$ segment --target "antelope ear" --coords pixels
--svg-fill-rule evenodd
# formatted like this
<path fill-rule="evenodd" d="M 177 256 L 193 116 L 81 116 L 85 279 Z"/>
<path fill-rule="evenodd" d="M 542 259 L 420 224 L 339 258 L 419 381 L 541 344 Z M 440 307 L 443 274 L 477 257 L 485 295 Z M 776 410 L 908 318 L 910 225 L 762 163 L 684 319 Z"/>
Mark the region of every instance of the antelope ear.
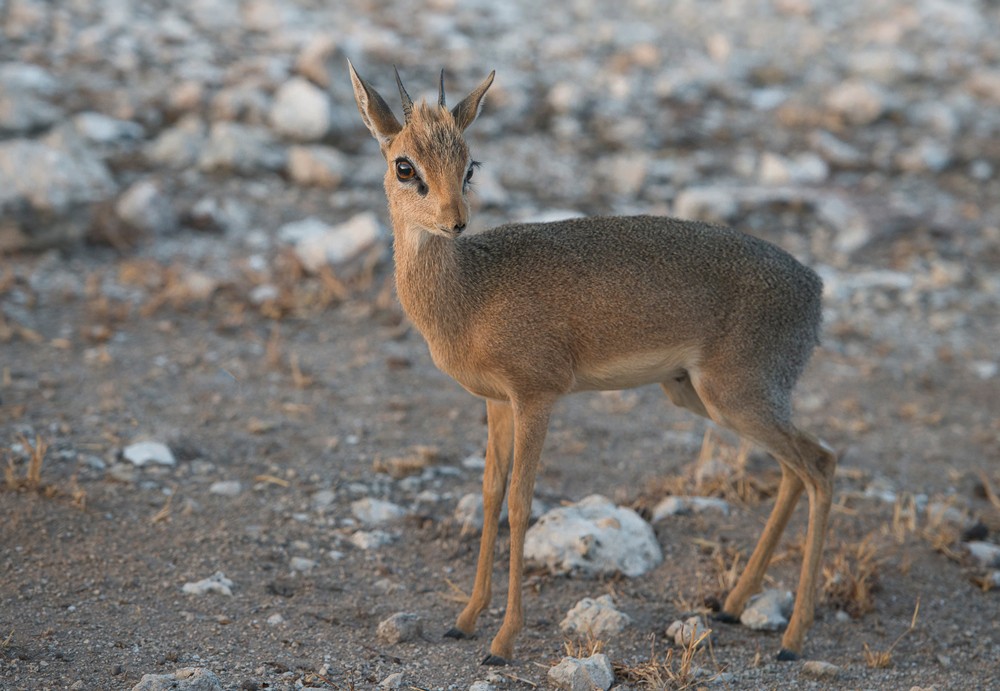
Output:
<path fill-rule="evenodd" d="M 463 131 L 469 127 L 479 114 L 481 106 L 482 99 L 494 80 L 495 75 L 495 71 L 492 71 L 489 76 L 452 110 L 452 114 L 458 127 Z"/>
<path fill-rule="evenodd" d="M 348 64 L 355 97 L 363 122 L 379 144 L 384 154 L 387 148 L 397 134 L 401 131 L 402 127 L 384 100 L 373 87 L 360 78 L 352 63 L 348 59 Z"/>

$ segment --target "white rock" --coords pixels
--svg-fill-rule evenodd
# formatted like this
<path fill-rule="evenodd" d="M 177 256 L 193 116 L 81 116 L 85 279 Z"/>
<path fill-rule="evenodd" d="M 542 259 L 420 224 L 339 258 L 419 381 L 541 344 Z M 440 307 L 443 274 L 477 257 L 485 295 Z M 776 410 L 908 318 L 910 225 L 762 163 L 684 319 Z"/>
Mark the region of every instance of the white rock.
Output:
<path fill-rule="evenodd" d="M 379 682 L 378 688 L 383 689 L 400 689 L 404 687 L 404 672 L 397 672 L 389 675 Z"/>
<path fill-rule="evenodd" d="M 352 259 L 373 245 L 381 236 L 381 227 L 375 215 L 371 212 L 363 212 L 336 226 L 331 226 L 314 217 L 286 224 L 278 230 L 279 239 L 293 244 L 296 255 L 306 270 L 316 272 L 323 266 L 342 264 Z"/>
<path fill-rule="evenodd" d="M 548 670 L 548 680 L 554 687 L 571 691 L 593 691 L 597 689 L 604 691 L 610 688 L 614 678 L 613 668 L 607 656 L 603 654 L 595 654 L 590 657 L 581 659 L 570 657 L 564 657 L 561 662 Z"/>
<path fill-rule="evenodd" d="M 242 492 L 242 483 L 237 480 L 215 481 L 209 488 L 209 493 L 220 496 L 233 497 L 239 496 Z"/>
<path fill-rule="evenodd" d="M 314 560 L 303 557 L 295 556 L 290 559 L 289 566 L 292 571 L 299 572 L 310 572 L 318 563 Z"/>
<path fill-rule="evenodd" d="M 223 691 L 223 687 L 218 677 L 210 670 L 203 668 L 184 668 L 176 670 L 173 674 L 145 674 L 138 683 L 132 687 L 132 691 Z"/>
<path fill-rule="evenodd" d="M 273 626 L 277 626 L 285 623 L 285 619 L 281 613 L 276 613 L 269 616 L 266 620 L 268 625 Z"/>
<path fill-rule="evenodd" d="M 340 57 L 338 47 L 334 38 L 325 34 L 317 34 L 302 49 L 296 60 L 295 67 L 296 71 L 322 87 L 330 87 L 332 79 L 331 72 L 332 63 L 336 63 L 336 68 L 341 68 L 343 61 L 335 59 Z"/>
<path fill-rule="evenodd" d="M 361 522 L 370 526 L 382 525 L 396 521 L 405 516 L 406 512 L 403 508 L 392 502 L 370 498 L 363 498 L 352 502 L 351 507 L 352 514 Z"/>
<path fill-rule="evenodd" d="M 198 167 L 203 171 L 231 171 L 248 175 L 265 170 L 279 170 L 285 167 L 286 154 L 277 144 L 269 131 L 263 127 L 232 122 L 220 121 L 212 124 L 207 141 L 202 148 L 198 160 Z"/>
<path fill-rule="evenodd" d="M 310 502 L 313 509 L 318 511 L 322 511 L 331 507 L 335 503 L 337 496 L 336 492 L 332 490 L 327 489 L 323 490 L 319 490 L 312 495 Z"/>
<path fill-rule="evenodd" d="M 845 254 L 850 254 L 866 246 L 872 240 L 872 232 L 867 218 L 859 209 L 842 198 L 833 195 L 823 197 L 816 202 L 816 211 L 818 219 L 830 227 L 835 232 L 834 249 Z"/>
<path fill-rule="evenodd" d="M 0 141 L 0 216 L 5 235 L 11 230 L 16 231 L 14 237 L 4 239 L 5 249 L 36 249 L 57 245 L 66 245 L 78 240 L 89 227 L 92 204 L 109 198 L 116 190 L 116 185 L 108 169 L 100 158 L 83 146 L 53 138 L 49 143 L 24 139 Z"/>
<path fill-rule="evenodd" d="M 751 598 L 740 617 L 740 622 L 751 629 L 758 630 L 777 631 L 786 627 L 794 604 L 794 597 L 791 592 L 775 589 L 769 589 Z"/>
<path fill-rule="evenodd" d="M 385 644 L 393 644 L 418 639 L 422 633 L 422 622 L 418 614 L 401 612 L 393 615 L 379 623 L 376 633 L 379 641 Z"/>
<path fill-rule="evenodd" d="M 816 184 L 825 181 L 829 174 L 829 169 L 826 163 L 818 155 L 807 152 L 799 154 L 791 158 L 787 158 L 771 152 L 765 152 L 761 157 L 758 175 L 762 183 L 774 185 L 793 184 Z"/>
<path fill-rule="evenodd" d="M 734 218 L 738 213 L 740 206 L 737 199 L 728 188 L 706 187 L 688 187 L 679 193 L 674 202 L 673 212 L 678 218 L 693 220 L 702 220 L 711 222 L 724 223 Z"/>
<path fill-rule="evenodd" d="M 360 530 L 351 535 L 350 542 L 357 547 L 363 550 L 373 550 L 388 544 L 394 540 L 394 536 L 384 531 L 378 530 L 368 531 Z"/>
<path fill-rule="evenodd" d="M 129 445 L 123 449 L 123 458 L 137 466 L 152 464 L 172 466 L 176 465 L 176 460 L 170 449 L 164 443 L 153 441 L 143 441 Z"/>
<path fill-rule="evenodd" d="M 617 609 L 611 595 L 604 595 L 595 599 L 585 598 L 579 601 L 567 614 L 560 624 L 560 628 L 564 633 L 585 636 L 592 636 L 598 640 L 606 640 L 623 630 L 631 621 L 630 617 Z"/>
<path fill-rule="evenodd" d="M 339 186 L 348 169 L 348 163 L 346 157 L 337 150 L 331 147 L 315 145 L 311 146 L 299 146 L 290 147 L 288 157 L 287 169 L 289 177 L 298 184 L 322 187 L 332 189 Z"/>
<path fill-rule="evenodd" d="M 182 588 L 183 592 L 195 595 L 203 595 L 209 593 L 217 593 L 228 596 L 232 596 L 232 592 L 233 582 L 224 575 L 223 572 L 219 571 L 211 576 L 200 581 L 185 583 Z"/>
<path fill-rule="evenodd" d="M 179 224 L 177 214 L 169 198 L 162 191 L 159 184 L 149 179 L 145 179 L 132 184 L 121 196 L 114 207 L 118 216 L 129 225 L 137 230 L 155 235 L 165 235 L 177 230 Z"/>
<path fill-rule="evenodd" d="M 80 113 L 73 117 L 73 124 L 79 134 L 90 141 L 99 144 L 111 144 L 123 141 L 139 140 L 145 136 L 145 131 L 142 125 L 132 121 L 117 119 L 98 112 L 87 111 Z"/>
<path fill-rule="evenodd" d="M 848 80 L 837 85 L 828 91 L 825 100 L 825 105 L 833 112 L 841 117 L 850 124 L 857 126 L 869 125 L 881 116 L 885 108 L 883 96 L 877 88 L 863 81 L 855 80 Z"/>
<path fill-rule="evenodd" d="M 270 124 L 275 131 L 284 136 L 300 141 L 313 141 L 321 139 L 330 129 L 331 119 L 331 109 L 329 99 L 323 91 L 304 78 L 296 77 L 283 84 L 276 93 L 270 114 Z"/>
<path fill-rule="evenodd" d="M 185 168 L 195 163 L 198 159 L 206 140 L 206 130 L 204 122 L 198 117 L 194 115 L 187 115 L 172 127 L 161 132 L 153 142 L 146 146 L 144 152 L 147 159 L 155 164 L 175 169 Z"/>
<path fill-rule="evenodd" d="M 971 556 L 981 565 L 988 568 L 1000 568 L 1000 545 L 995 544 L 983 541 L 971 541 L 963 544 Z"/>
<path fill-rule="evenodd" d="M 552 573 L 571 573 L 589 576 L 608 575 L 620 572 L 629 577 L 636 577 L 662 562 L 662 552 L 651 527 L 631 509 L 616 507 L 610 500 L 598 495 L 593 495 L 575 504 L 558 508 L 548 512 L 528 531 L 525 542 L 525 558 L 530 565 L 547 567 Z"/>
<path fill-rule="evenodd" d="M 676 645 L 680 647 L 687 647 L 698 641 L 702 641 L 699 644 L 706 642 L 712 631 L 704 620 L 698 616 L 692 616 L 685 620 L 676 620 L 667 628 L 666 633 L 667 637 L 673 640 Z"/>
<path fill-rule="evenodd" d="M 803 674 L 816 678 L 827 679 L 832 679 L 837 677 L 841 671 L 838 666 L 831 663 L 819 660 L 810 660 L 802 663 L 802 670 Z"/>
<path fill-rule="evenodd" d="M 491 683 L 487 681 L 483 680 L 478 680 L 470 684 L 469 691 L 497 691 L 498 687 Z"/>
<path fill-rule="evenodd" d="M 668 496 L 662 500 L 653 508 L 651 522 L 655 523 L 671 516 L 699 513 L 707 511 L 715 512 L 725 515 L 729 515 L 730 508 L 728 502 L 720 498 L 696 496 Z"/>

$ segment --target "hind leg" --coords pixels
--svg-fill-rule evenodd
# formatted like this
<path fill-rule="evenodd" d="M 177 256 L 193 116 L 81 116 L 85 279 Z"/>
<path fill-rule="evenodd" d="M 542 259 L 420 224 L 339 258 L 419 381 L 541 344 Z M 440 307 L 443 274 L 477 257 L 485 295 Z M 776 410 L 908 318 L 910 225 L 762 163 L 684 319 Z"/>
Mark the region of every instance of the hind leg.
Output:
<path fill-rule="evenodd" d="M 816 588 L 832 498 L 833 478 L 836 462 L 833 452 L 822 443 L 791 425 L 787 392 L 775 394 L 775 388 L 749 382 L 734 386 L 732 381 L 721 384 L 704 374 L 691 382 L 711 418 L 763 447 L 777 459 L 782 467 L 782 479 L 774 507 L 761 536 L 736 586 L 725 601 L 724 614 L 737 618 L 751 595 L 759 589 L 766 569 L 803 489 L 808 493 L 809 517 L 802 568 L 792 617 L 783 637 L 779 659 L 795 659 L 801 652 L 805 634 L 814 618 Z"/>

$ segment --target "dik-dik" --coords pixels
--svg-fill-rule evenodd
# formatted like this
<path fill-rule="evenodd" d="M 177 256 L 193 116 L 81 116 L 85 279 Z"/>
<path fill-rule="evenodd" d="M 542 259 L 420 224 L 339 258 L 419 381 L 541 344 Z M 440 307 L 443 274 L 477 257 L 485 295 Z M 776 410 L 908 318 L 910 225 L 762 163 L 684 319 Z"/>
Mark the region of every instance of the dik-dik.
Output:
<path fill-rule="evenodd" d="M 778 247 L 738 231 L 697 222 L 650 216 L 585 218 L 549 223 L 508 224 L 477 234 L 464 233 L 469 220 L 468 190 L 476 167 L 462 133 L 475 121 L 494 72 L 451 110 L 446 107 L 442 78 L 437 104 L 413 103 L 396 73 L 404 117 L 401 124 L 376 90 L 349 66 L 355 96 L 364 123 L 378 142 L 388 166 L 384 181 L 393 230 L 397 292 L 405 312 L 425 338 L 436 365 L 487 404 L 488 433 L 483 491 L 484 521 L 473 593 L 447 637 L 463 638 L 473 635 L 478 615 L 488 606 L 500 510 L 509 482 L 510 572 L 505 617 L 484 664 L 503 664 L 512 658 L 515 638 L 523 627 L 522 590 L 523 551 L 537 469 L 551 410 L 559 397 L 578 391 L 623 389 L 658 382 L 672 402 L 729 428 L 773 454 L 783 471 L 775 506 L 739 581 L 726 599 L 719 617 L 736 621 L 749 598 L 760 589 L 767 565 L 804 489 L 808 497 L 808 527 L 794 611 L 783 637 L 778 659 L 797 659 L 814 616 L 816 585 L 829 514 L 836 458 L 830 448 L 792 425 L 790 400 L 793 388 L 819 338 L 822 284 L 816 274 Z"/>

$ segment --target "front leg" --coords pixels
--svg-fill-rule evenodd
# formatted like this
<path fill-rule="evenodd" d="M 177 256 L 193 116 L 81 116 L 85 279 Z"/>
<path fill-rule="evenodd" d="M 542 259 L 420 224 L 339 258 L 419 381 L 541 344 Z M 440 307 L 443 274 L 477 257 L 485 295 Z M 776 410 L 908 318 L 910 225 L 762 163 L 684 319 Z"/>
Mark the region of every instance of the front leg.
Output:
<path fill-rule="evenodd" d="M 483 524 L 477 568 L 473 591 L 467 604 L 457 619 L 454 627 L 444 635 L 454 638 L 465 638 L 473 634 L 478 616 L 488 605 L 491 597 L 491 584 L 498 525 L 509 472 L 514 433 L 513 428 L 513 412 L 510 404 L 506 402 L 487 400 L 488 436 L 486 454 L 486 463 L 483 480 Z"/>
<path fill-rule="evenodd" d="M 515 638 L 523 627 L 522 586 L 525 536 L 529 522 L 535 478 L 553 401 L 545 399 L 525 402 L 515 401 L 513 405 L 514 419 L 514 452 L 513 471 L 508 506 L 510 529 L 510 564 L 507 606 L 503 624 L 491 644 L 490 654 L 482 663 L 493 665 L 505 664 L 512 657 Z"/>

